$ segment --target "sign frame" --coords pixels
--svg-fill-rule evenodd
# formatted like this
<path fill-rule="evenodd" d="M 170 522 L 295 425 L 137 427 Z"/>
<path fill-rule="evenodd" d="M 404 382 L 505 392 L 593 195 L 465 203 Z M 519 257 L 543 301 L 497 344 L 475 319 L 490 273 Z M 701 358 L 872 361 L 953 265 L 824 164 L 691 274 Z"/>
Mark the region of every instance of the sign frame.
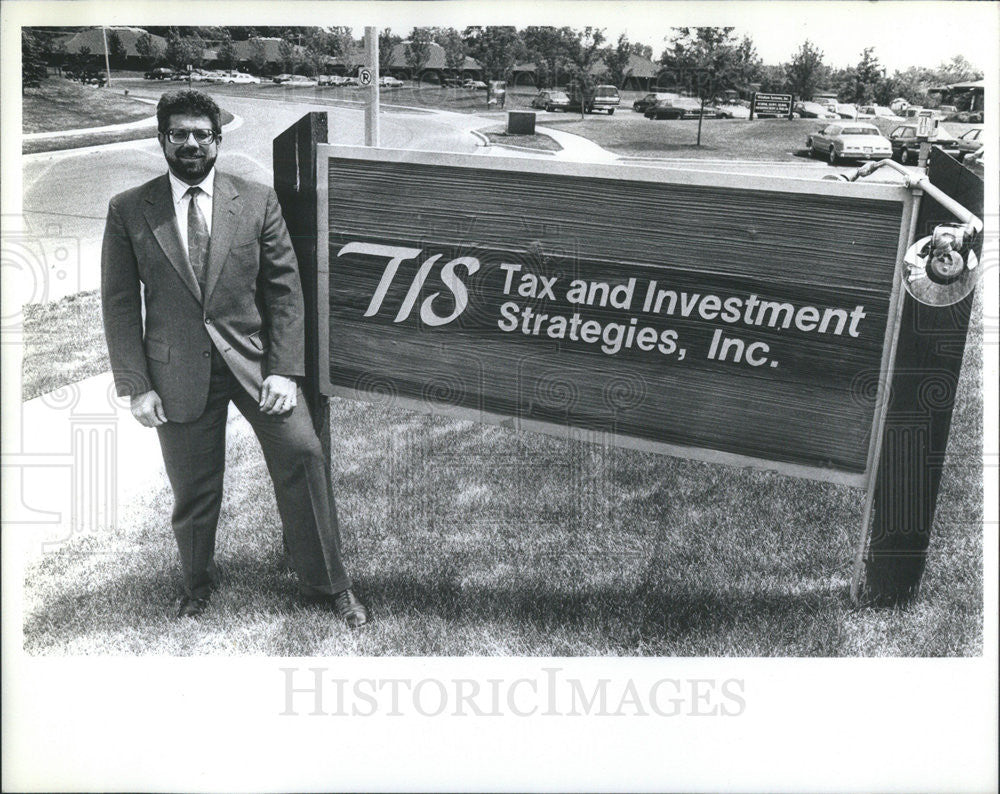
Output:
<path fill-rule="evenodd" d="M 903 256 L 914 233 L 920 191 L 889 183 L 849 183 L 812 178 L 759 176 L 626 164 L 603 164 L 540 160 L 516 157 L 484 157 L 476 155 L 346 146 L 317 143 L 315 172 L 317 249 L 316 295 L 329 296 L 329 159 L 334 158 L 489 170 L 673 184 L 718 187 L 735 190 L 799 193 L 813 195 L 846 196 L 902 203 L 896 260 L 892 277 L 885 334 L 882 341 L 877 391 L 864 471 L 860 473 L 763 458 L 707 448 L 669 443 L 616 433 L 610 435 L 617 446 L 690 459 L 774 471 L 791 476 L 864 488 L 870 495 L 887 411 L 887 395 L 900 327 L 902 301 L 901 272 Z M 393 402 L 408 409 L 565 437 L 571 425 L 490 412 L 482 409 L 442 404 L 409 396 L 394 395 Z M 331 383 L 329 367 L 329 309 L 318 312 L 319 393 L 327 397 L 333 396 L 377 402 L 385 396 Z M 872 506 L 870 497 L 865 506 L 866 522 Z"/>

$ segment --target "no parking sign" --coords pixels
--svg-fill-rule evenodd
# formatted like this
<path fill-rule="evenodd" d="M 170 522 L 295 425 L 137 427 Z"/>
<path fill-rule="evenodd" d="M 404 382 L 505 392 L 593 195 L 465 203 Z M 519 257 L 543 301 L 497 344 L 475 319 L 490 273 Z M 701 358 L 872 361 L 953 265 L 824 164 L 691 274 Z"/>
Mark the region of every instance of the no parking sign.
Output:
<path fill-rule="evenodd" d="M 358 76 L 360 86 L 364 87 L 368 87 L 372 85 L 374 81 L 373 73 L 371 69 L 362 67 L 364 68 L 359 69 Z"/>

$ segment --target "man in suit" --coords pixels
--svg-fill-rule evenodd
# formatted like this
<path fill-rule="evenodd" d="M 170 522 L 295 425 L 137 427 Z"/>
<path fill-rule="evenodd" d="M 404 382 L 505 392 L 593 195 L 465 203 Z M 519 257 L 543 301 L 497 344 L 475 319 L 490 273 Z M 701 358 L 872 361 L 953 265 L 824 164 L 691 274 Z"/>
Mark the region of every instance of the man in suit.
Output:
<path fill-rule="evenodd" d="M 342 563 L 335 506 L 321 448 L 296 379 L 304 374 L 303 300 L 296 259 L 274 190 L 215 170 L 221 139 L 221 112 L 211 97 L 195 90 L 163 94 L 157 107 L 158 135 L 169 172 L 114 197 L 110 202 L 102 252 L 102 304 L 106 336 L 117 393 L 130 398 L 132 414 L 144 426 L 156 428 L 174 499 L 172 523 L 179 550 L 185 586 L 177 617 L 203 614 L 218 580 L 214 559 L 215 534 L 221 505 L 225 454 L 225 432 L 229 401 L 233 401 L 258 436 L 274 487 L 286 545 L 305 600 L 325 602 L 353 628 L 367 622 L 366 610 L 353 593 Z"/>

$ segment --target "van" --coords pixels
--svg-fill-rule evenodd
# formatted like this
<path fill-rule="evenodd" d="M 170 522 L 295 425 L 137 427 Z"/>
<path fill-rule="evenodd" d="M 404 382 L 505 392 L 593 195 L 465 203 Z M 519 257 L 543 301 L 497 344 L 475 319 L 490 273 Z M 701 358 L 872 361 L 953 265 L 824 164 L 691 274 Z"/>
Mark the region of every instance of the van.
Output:
<path fill-rule="evenodd" d="M 618 88 L 613 85 L 598 85 L 595 89 L 594 95 L 590 105 L 590 111 L 592 112 L 600 110 L 612 115 L 620 103 L 620 94 Z"/>

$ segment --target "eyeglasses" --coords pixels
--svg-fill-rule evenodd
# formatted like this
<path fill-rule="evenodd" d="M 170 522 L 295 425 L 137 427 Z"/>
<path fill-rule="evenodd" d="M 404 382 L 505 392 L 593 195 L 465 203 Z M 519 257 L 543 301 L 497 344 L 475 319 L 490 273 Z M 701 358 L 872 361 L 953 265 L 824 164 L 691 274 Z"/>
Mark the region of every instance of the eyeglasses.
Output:
<path fill-rule="evenodd" d="M 218 136 L 214 130 L 210 129 L 170 129 L 166 131 L 166 136 L 170 143 L 177 145 L 186 143 L 189 137 L 193 135 L 196 142 L 201 145 L 206 145 L 215 141 Z"/>

